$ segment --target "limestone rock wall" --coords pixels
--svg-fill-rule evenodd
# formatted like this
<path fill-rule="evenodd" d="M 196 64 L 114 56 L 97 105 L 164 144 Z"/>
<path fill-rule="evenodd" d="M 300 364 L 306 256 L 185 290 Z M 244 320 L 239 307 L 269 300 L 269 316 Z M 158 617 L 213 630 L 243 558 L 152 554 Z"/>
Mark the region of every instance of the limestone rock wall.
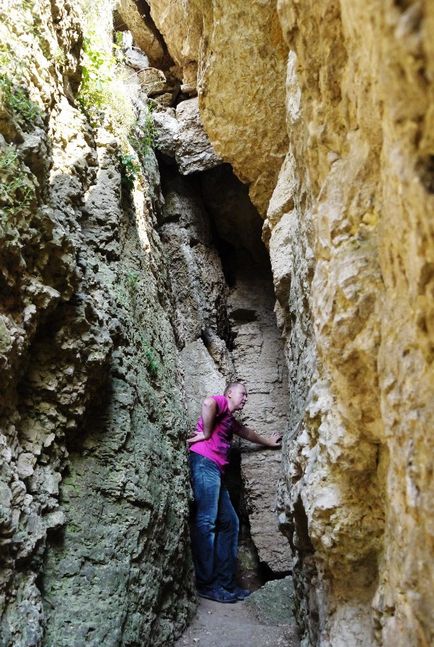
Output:
<path fill-rule="evenodd" d="M 169 644 L 192 610 L 191 573 L 185 545 L 188 489 L 182 440 L 203 396 L 236 372 L 255 384 L 245 420 L 280 431 L 289 412 L 278 506 L 285 540 L 261 535 L 272 524 L 274 485 L 265 492 L 270 522 L 259 520 L 262 452 L 245 453 L 243 473 L 249 488 L 252 527 L 260 557 L 279 570 L 293 569 L 298 602 L 297 614 L 306 645 L 428 645 L 434 642 L 432 564 L 433 293 L 433 6 L 428 0 L 308 1 L 155 0 L 118 3 L 116 21 L 129 44 L 122 60 L 113 58 L 111 2 L 88 3 L 85 13 L 65 0 L 7 0 L 0 10 L 1 317 L 0 321 L 1 405 L 1 580 L 2 638 L 4 645 L 79 644 Z M 263 233 L 270 255 L 277 321 L 285 340 L 283 353 L 271 319 L 270 274 L 252 233 L 256 226 L 239 190 L 223 205 L 215 187 L 232 192 L 219 161 L 230 162 L 265 220 Z M 158 165 L 149 148 L 155 129 L 166 176 L 160 193 Z M 144 94 L 167 113 L 151 124 Z M 99 12 L 98 29 L 87 29 L 89 5 Z M 104 115 L 107 101 L 118 116 L 118 129 Z M 110 74 L 127 63 L 131 64 L 126 76 Z M 95 34 L 102 34 L 97 47 L 90 45 Z"/>
<path fill-rule="evenodd" d="M 250 196 L 254 204 L 263 214 L 266 210 L 287 145 L 286 131 L 283 126 L 285 117 L 285 85 L 286 46 L 282 37 L 275 3 L 255 0 L 247 6 L 243 0 L 227 1 L 192 0 L 180 3 L 175 0 L 150 0 L 152 18 L 160 30 L 174 59 L 180 67 L 184 83 L 197 85 L 202 121 L 217 153 L 226 161 L 230 162 L 239 178 L 250 185 Z"/>
<path fill-rule="evenodd" d="M 78 64 L 87 17 L 67 1 L 9 2 L 1 8 L 0 142 L 1 206 L 1 315 L 0 319 L 1 405 L 0 644 L 4 647 L 51 645 L 115 645 L 170 644 L 183 627 L 194 606 L 187 531 L 188 493 L 184 440 L 187 431 L 175 332 L 170 314 L 171 292 L 160 240 L 153 227 L 161 204 L 158 167 L 151 151 L 143 148 L 140 156 L 121 148 L 120 136 L 96 114 L 89 120 L 78 105 L 77 92 L 81 76 Z M 143 99 L 126 87 L 117 94 L 126 115 L 133 99 L 138 119 L 145 110 Z M 100 34 L 107 28 L 106 52 L 111 52 L 111 3 L 101 4 Z M 87 48 L 95 74 L 103 74 L 105 64 L 112 64 L 103 47 L 96 54 Z M 95 91 L 92 106 L 105 99 Z M 146 130 L 137 128 L 136 137 L 145 138 Z"/>
<path fill-rule="evenodd" d="M 433 8 L 430 2 L 294 2 L 290 1 L 238 3 L 220 1 L 175 3 L 150 0 L 152 15 L 178 65 L 197 69 L 197 87 L 203 124 L 220 157 L 230 162 L 241 179 L 250 183 L 251 196 L 266 218 L 264 236 L 269 247 L 277 300 L 276 313 L 284 335 L 289 374 L 290 423 L 284 450 L 284 476 L 281 492 L 281 523 L 292 547 L 296 585 L 300 599 L 299 618 L 306 631 L 306 640 L 323 645 L 427 645 L 433 641 L 432 606 L 432 471 L 428 462 L 432 449 L 432 277 L 433 37 Z M 194 36 L 187 38 L 188 53 L 180 47 L 184 31 Z M 171 20 L 176 7 L 184 20 Z"/>

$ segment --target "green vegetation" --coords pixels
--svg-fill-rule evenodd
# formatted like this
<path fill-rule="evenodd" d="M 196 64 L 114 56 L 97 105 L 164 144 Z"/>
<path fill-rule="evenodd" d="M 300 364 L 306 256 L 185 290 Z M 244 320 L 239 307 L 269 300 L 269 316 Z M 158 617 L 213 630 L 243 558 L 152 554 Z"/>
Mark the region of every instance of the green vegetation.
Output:
<path fill-rule="evenodd" d="M 120 153 L 119 160 L 121 165 L 122 173 L 122 185 L 127 191 L 131 191 L 133 189 L 135 181 L 139 176 L 142 170 L 136 155 L 128 153 Z"/>
<path fill-rule="evenodd" d="M 137 330 L 137 323 L 140 319 L 140 315 L 138 311 L 141 305 L 137 298 L 140 284 L 141 274 L 139 270 L 124 268 L 119 280 L 114 287 L 114 295 L 118 304 L 124 308 L 125 312 L 123 318 L 131 343 L 137 348 L 140 355 L 143 359 L 147 372 L 151 378 L 156 378 L 161 372 L 162 368 L 157 351 L 153 347 L 144 333 Z"/>
<path fill-rule="evenodd" d="M 110 84 L 112 77 L 115 61 L 112 55 L 101 49 L 95 48 L 92 38 L 86 38 L 83 43 L 82 58 L 82 79 L 79 91 L 78 100 L 83 110 L 88 116 L 91 122 L 96 124 L 101 116 L 101 113 L 106 109 L 110 102 Z"/>
<path fill-rule="evenodd" d="M 108 0 L 81 0 L 82 9 L 85 16 L 85 35 L 81 60 L 82 78 L 78 94 L 78 102 L 94 127 L 102 125 L 114 134 L 120 145 L 119 161 L 122 173 L 122 184 L 125 191 L 130 192 L 142 174 L 142 167 L 155 141 L 155 129 L 150 108 L 138 119 L 131 97 L 131 90 L 128 84 L 127 72 L 123 63 L 122 44 L 122 35 L 115 33 L 115 42 L 112 42 L 112 25 L 110 20 L 103 21 L 109 6 Z"/>
<path fill-rule="evenodd" d="M 138 286 L 138 282 L 140 277 L 139 273 L 135 271 L 131 271 L 127 273 L 126 278 L 126 282 L 129 289 L 134 295 L 136 291 Z"/>
<path fill-rule="evenodd" d="M 107 3 L 101 2 L 92 3 L 85 2 L 86 30 L 81 59 L 82 78 L 78 94 L 78 102 L 94 127 L 103 124 L 109 130 L 115 134 L 117 139 L 121 142 L 123 148 L 127 149 L 128 136 L 137 122 L 135 112 L 125 87 L 126 75 L 119 52 L 121 47 L 112 42 L 111 28 L 100 24 L 101 18 L 108 9 Z"/>
<path fill-rule="evenodd" d="M 122 172 L 122 185 L 127 191 L 131 191 L 137 178 L 139 178 L 142 171 L 141 165 L 145 163 L 146 157 L 154 145 L 155 135 L 155 126 L 152 118 L 152 114 L 149 110 L 141 124 L 136 126 L 132 129 L 133 133 L 128 136 L 128 140 L 129 148 L 128 152 L 121 152 L 119 156 Z"/>
<path fill-rule="evenodd" d="M 6 216 L 14 215 L 18 212 L 29 208 L 35 198 L 35 189 L 29 178 L 29 174 L 24 169 L 19 159 L 17 150 L 12 144 L 0 150 L 0 203 Z"/>
<path fill-rule="evenodd" d="M 146 361 L 146 366 L 149 373 L 153 378 L 157 377 L 160 368 L 160 364 L 157 357 L 154 349 L 149 344 L 146 340 L 142 334 L 140 340 L 141 347 Z"/>
<path fill-rule="evenodd" d="M 155 127 L 152 115 L 152 110 L 149 105 L 145 116 L 137 126 L 134 134 L 130 135 L 129 140 L 134 149 L 141 158 L 145 158 L 149 151 L 154 146 L 156 133 Z"/>
<path fill-rule="evenodd" d="M 2 101 L 7 109 L 15 116 L 16 120 L 22 127 L 27 128 L 31 127 L 34 123 L 42 114 L 40 107 L 29 98 L 27 90 L 19 84 L 14 84 L 6 74 L 2 73 L 0 76 L 0 89 Z"/>

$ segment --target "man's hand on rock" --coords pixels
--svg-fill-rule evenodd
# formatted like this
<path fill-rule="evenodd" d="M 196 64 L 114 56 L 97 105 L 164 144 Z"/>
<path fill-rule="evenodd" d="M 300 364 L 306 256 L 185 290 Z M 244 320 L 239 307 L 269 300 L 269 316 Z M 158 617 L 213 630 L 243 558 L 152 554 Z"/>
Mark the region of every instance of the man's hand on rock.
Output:
<path fill-rule="evenodd" d="M 276 432 L 272 434 L 266 439 L 269 441 L 267 444 L 268 447 L 274 449 L 281 449 L 282 435 L 283 434 Z"/>

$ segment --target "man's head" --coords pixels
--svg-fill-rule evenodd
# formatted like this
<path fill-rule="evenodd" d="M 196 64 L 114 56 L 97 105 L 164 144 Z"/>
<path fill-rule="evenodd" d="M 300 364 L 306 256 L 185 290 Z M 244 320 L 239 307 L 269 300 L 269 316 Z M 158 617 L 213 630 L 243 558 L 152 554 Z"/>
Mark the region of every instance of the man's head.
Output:
<path fill-rule="evenodd" d="M 247 392 L 246 387 L 241 383 L 239 382 L 229 383 L 225 390 L 224 394 L 228 400 L 228 404 L 230 412 L 241 410 L 244 406 L 247 400 Z"/>

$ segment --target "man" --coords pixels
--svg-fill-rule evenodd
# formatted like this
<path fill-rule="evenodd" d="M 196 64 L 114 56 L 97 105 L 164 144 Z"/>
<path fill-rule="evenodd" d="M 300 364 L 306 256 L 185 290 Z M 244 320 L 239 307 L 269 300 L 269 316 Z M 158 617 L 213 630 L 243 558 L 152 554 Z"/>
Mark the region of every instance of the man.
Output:
<path fill-rule="evenodd" d="M 247 400 L 247 390 L 241 382 L 229 384 L 222 395 L 207 397 L 202 404 L 202 415 L 197 424 L 195 435 L 188 439 L 189 446 L 189 459 L 195 505 L 195 514 L 192 531 L 192 545 L 198 595 L 205 598 L 224 603 L 232 603 L 247 597 L 250 592 L 236 586 L 235 581 L 239 522 L 222 479 L 225 469 L 229 462 L 229 454 L 232 437 L 234 433 L 243 438 L 270 448 L 280 448 L 281 435 L 275 434 L 267 438 L 259 435 L 253 430 L 241 424 L 234 418 L 233 413 L 242 410 Z"/>

